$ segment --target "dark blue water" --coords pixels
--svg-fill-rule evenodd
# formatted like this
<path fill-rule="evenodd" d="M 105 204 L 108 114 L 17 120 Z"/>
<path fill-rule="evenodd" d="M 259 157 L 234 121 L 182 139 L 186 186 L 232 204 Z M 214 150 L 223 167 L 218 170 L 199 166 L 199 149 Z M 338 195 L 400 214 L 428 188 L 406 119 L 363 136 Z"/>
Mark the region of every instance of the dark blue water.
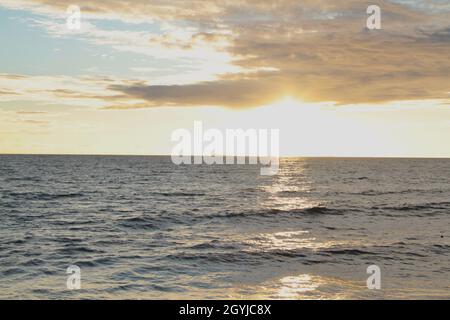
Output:
<path fill-rule="evenodd" d="M 0 298 L 119 298 L 143 299 L 148 298 L 220 298 L 340 299 L 395 298 L 450 298 L 450 160 L 403 159 L 282 159 L 279 175 L 259 176 L 259 167 L 250 165 L 198 166 L 174 166 L 168 157 L 52 156 L 0 156 Z M 71 291 L 66 288 L 66 269 L 70 264 L 81 267 L 81 290 Z M 382 290 L 368 290 L 366 268 L 374 263 L 381 268 Z"/>

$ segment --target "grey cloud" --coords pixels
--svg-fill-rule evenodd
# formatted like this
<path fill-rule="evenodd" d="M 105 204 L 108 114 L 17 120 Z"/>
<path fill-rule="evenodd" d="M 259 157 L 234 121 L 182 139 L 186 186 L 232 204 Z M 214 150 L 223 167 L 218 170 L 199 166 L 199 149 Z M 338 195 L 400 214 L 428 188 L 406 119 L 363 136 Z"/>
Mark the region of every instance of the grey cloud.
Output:
<path fill-rule="evenodd" d="M 148 106 L 207 106 L 218 105 L 230 107 L 252 107 L 260 105 L 277 98 L 282 90 L 281 85 L 274 82 L 257 80 L 228 80 L 205 82 L 188 85 L 157 85 L 153 86 L 149 85 L 114 85 L 109 87 L 110 90 L 118 91 L 129 97 L 145 100 Z"/>

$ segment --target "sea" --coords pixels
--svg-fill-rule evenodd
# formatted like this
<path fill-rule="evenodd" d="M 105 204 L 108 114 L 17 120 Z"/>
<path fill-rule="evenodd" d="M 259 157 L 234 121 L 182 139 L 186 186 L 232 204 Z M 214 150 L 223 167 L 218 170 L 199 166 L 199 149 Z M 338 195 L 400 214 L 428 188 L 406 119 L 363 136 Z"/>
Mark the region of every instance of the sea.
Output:
<path fill-rule="evenodd" d="M 278 175 L 261 176 L 259 165 L 175 165 L 168 156 L 89 156 L 1 155 L 0 160 L 0 299 L 396 299 L 450 299 L 450 159 L 348 158 L 281 158 Z"/>

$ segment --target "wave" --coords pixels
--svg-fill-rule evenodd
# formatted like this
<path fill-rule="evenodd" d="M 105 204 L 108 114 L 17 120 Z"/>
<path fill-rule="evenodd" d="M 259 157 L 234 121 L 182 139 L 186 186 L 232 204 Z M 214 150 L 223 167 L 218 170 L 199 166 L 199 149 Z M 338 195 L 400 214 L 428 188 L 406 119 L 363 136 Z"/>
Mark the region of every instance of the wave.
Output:
<path fill-rule="evenodd" d="M 433 194 L 438 193 L 442 193 L 445 191 L 438 189 L 410 189 L 395 191 L 390 191 L 374 190 L 370 189 L 372 190 L 365 190 L 360 192 L 350 193 L 348 194 L 357 195 L 371 196 L 390 195 L 396 195 L 400 194 L 405 195 L 403 194 L 422 193 L 420 194 L 427 193 Z"/>
<path fill-rule="evenodd" d="M 37 176 L 32 176 L 34 177 L 11 177 L 5 178 L 4 182 L 13 182 L 17 181 L 22 182 L 39 182 L 43 180 L 41 178 Z"/>
<path fill-rule="evenodd" d="M 211 252 L 211 251 L 206 252 L 202 249 L 193 251 L 183 252 L 176 254 L 167 255 L 166 258 L 171 260 L 192 261 L 200 260 L 207 263 L 242 263 L 244 260 L 246 265 L 254 265 L 261 264 L 268 260 L 282 262 L 293 259 L 300 259 L 303 264 L 308 265 L 324 263 L 328 263 L 339 258 L 334 256 L 347 256 L 355 258 L 359 256 L 362 258 L 369 255 L 376 255 L 377 253 L 360 249 L 345 248 L 341 248 L 320 250 L 308 248 L 296 248 L 294 249 L 281 249 L 259 250 L 247 250 L 249 249 L 240 250 Z"/>
<path fill-rule="evenodd" d="M 132 217 L 128 218 L 120 219 L 118 221 L 120 226 L 127 228 L 136 229 L 156 229 L 160 227 L 158 226 L 157 221 L 156 222 L 154 217 Z"/>
<path fill-rule="evenodd" d="M 344 214 L 344 211 L 339 209 L 329 208 L 321 206 L 314 206 L 316 207 L 293 209 L 287 210 L 277 209 L 271 208 L 273 209 L 254 210 L 243 212 L 228 212 L 221 214 L 213 214 L 201 216 L 199 217 L 212 218 L 224 218 L 247 217 L 252 217 L 256 216 L 263 217 L 267 217 L 277 215 L 301 216 L 312 215 L 340 215 Z"/>
<path fill-rule="evenodd" d="M 7 277 L 8 276 L 16 275 L 26 273 L 26 270 L 25 270 L 21 268 L 20 268 L 15 267 L 0 271 L 0 275 Z"/>
<path fill-rule="evenodd" d="M 204 196 L 207 194 L 203 193 L 196 193 L 178 192 L 170 192 L 172 193 L 164 192 L 154 192 L 151 194 L 156 195 L 161 195 L 167 197 L 191 197 L 200 196 Z"/>
<path fill-rule="evenodd" d="M 66 245 L 66 246 L 57 250 L 59 254 L 68 254 L 87 253 L 94 253 L 92 254 L 104 253 L 104 251 L 91 248 L 84 246 L 80 246 Z"/>
<path fill-rule="evenodd" d="M 230 243 L 224 243 L 218 240 L 212 240 L 212 241 L 200 243 L 192 246 L 188 247 L 188 249 L 195 250 L 206 250 L 210 249 L 229 250 L 239 250 L 240 246 L 238 244 Z"/>
<path fill-rule="evenodd" d="M 330 250 L 326 250 L 322 251 L 322 253 L 334 255 L 355 255 L 353 256 L 362 255 L 372 255 L 376 254 L 376 253 L 359 249 L 328 249 Z"/>
<path fill-rule="evenodd" d="M 448 209 L 450 205 L 450 202 L 431 202 L 433 203 L 412 204 L 405 204 L 398 206 L 389 206 L 381 207 L 375 206 L 371 208 L 374 209 L 389 210 L 402 211 L 409 211 L 422 210 L 437 209 L 439 210 L 444 209 Z"/>
<path fill-rule="evenodd" d="M 24 200 L 56 200 L 66 198 L 74 198 L 86 196 L 85 195 L 84 193 L 68 193 L 54 194 L 39 192 L 10 192 L 6 195 L 12 198 Z"/>

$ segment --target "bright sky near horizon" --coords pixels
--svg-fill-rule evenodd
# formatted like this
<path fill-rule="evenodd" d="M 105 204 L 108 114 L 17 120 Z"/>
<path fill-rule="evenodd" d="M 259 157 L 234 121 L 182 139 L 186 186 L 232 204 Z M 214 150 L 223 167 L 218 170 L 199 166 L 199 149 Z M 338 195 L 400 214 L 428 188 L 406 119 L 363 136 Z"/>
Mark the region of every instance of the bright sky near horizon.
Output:
<path fill-rule="evenodd" d="M 446 0 L 294 0 L 263 1 L 251 0 L 195 1 L 94 0 L 90 1 L 0 0 L 0 153 L 103 154 L 171 154 L 171 133 L 178 128 L 192 129 L 195 120 L 201 120 L 208 128 L 279 128 L 281 155 L 318 156 L 365 156 L 450 157 L 450 2 Z M 380 6 L 382 30 L 366 29 L 367 7 L 373 4 Z M 79 5 L 82 13 L 80 30 L 68 30 L 66 23 L 68 5 Z"/>

